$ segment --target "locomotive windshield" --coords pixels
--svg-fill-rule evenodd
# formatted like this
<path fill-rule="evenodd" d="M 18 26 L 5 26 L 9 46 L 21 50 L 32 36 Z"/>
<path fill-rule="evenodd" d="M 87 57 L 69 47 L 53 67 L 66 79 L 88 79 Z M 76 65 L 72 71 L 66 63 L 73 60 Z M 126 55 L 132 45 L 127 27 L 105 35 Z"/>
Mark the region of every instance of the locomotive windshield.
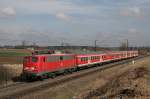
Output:
<path fill-rule="evenodd" d="M 23 61 L 24 62 L 29 62 L 30 60 L 30 58 L 29 57 L 25 57 Z"/>
<path fill-rule="evenodd" d="M 38 58 L 36 57 L 32 57 L 31 61 L 32 59 L 32 62 L 37 62 L 38 60 Z"/>

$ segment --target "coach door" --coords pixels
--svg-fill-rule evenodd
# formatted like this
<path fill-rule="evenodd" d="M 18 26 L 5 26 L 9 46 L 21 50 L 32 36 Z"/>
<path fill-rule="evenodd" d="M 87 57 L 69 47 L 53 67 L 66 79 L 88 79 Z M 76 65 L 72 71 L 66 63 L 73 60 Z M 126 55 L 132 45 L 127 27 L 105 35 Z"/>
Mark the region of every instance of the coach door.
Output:
<path fill-rule="evenodd" d="M 44 57 L 43 56 L 40 63 L 41 63 L 40 69 L 43 71 L 47 70 L 46 69 L 45 67 L 46 67 L 45 61 L 46 63 L 46 58 Z"/>
<path fill-rule="evenodd" d="M 91 57 L 89 55 L 88 60 L 88 64 L 92 63 L 91 62 Z"/>
<path fill-rule="evenodd" d="M 60 67 L 63 68 L 63 56 L 60 56 Z"/>
<path fill-rule="evenodd" d="M 102 56 L 101 54 L 100 56 L 100 62 L 102 62 L 103 61 Z"/>

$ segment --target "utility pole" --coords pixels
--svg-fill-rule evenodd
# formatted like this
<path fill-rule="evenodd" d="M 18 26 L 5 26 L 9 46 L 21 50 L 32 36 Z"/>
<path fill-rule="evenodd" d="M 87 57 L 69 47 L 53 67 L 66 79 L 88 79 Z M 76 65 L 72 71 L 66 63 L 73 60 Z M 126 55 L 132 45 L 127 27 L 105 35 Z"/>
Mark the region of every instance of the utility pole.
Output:
<path fill-rule="evenodd" d="M 95 40 L 95 52 L 97 49 L 97 41 L 99 40 Z"/>
<path fill-rule="evenodd" d="M 127 38 L 126 40 L 126 48 L 127 52 L 129 48 L 129 42 Z"/>
<path fill-rule="evenodd" d="M 64 45 L 63 41 L 61 44 L 61 47 L 65 46 Z"/>
<path fill-rule="evenodd" d="M 24 49 L 26 45 L 26 41 L 24 39 L 22 42 L 22 46 Z"/>
<path fill-rule="evenodd" d="M 34 49 L 35 49 L 37 45 L 36 42 L 33 42 L 33 45 L 32 45 Z"/>

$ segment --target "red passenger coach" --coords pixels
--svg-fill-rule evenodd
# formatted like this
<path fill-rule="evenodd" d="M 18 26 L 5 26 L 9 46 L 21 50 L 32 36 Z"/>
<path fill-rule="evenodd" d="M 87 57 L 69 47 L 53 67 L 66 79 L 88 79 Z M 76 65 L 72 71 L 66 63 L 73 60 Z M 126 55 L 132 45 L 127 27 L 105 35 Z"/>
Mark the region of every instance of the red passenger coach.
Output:
<path fill-rule="evenodd" d="M 79 55 L 75 56 L 77 57 L 77 66 L 80 67 L 84 67 L 90 65 L 98 64 L 98 63 L 102 62 L 102 54 L 82 54 L 84 55 Z"/>
<path fill-rule="evenodd" d="M 100 62 L 101 56 L 101 54 L 94 54 L 89 56 L 91 57 L 90 60 L 91 64 L 95 64 Z"/>
<path fill-rule="evenodd" d="M 89 64 L 90 62 L 89 57 L 90 59 L 89 55 L 85 54 L 80 54 L 82 55 L 77 55 L 76 58 L 78 67 L 82 67 Z"/>

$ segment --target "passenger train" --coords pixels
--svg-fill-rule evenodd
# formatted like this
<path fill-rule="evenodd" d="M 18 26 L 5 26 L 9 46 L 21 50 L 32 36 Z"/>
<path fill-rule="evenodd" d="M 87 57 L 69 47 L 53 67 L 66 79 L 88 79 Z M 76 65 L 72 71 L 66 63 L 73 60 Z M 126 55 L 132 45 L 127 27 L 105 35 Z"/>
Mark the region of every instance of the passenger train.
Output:
<path fill-rule="evenodd" d="M 138 51 L 115 51 L 113 52 L 108 52 L 100 54 L 44 54 L 38 55 L 34 54 L 30 56 L 24 57 L 23 64 L 23 70 L 22 77 L 26 79 L 41 79 L 39 80 L 46 78 L 50 78 L 48 77 L 54 78 L 57 74 L 66 73 L 71 72 L 69 73 L 76 71 L 81 69 L 79 68 L 85 68 L 90 66 L 91 67 L 99 64 L 111 62 L 117 61 L 130 58 L 137 57 L 138 55 Z"/>

